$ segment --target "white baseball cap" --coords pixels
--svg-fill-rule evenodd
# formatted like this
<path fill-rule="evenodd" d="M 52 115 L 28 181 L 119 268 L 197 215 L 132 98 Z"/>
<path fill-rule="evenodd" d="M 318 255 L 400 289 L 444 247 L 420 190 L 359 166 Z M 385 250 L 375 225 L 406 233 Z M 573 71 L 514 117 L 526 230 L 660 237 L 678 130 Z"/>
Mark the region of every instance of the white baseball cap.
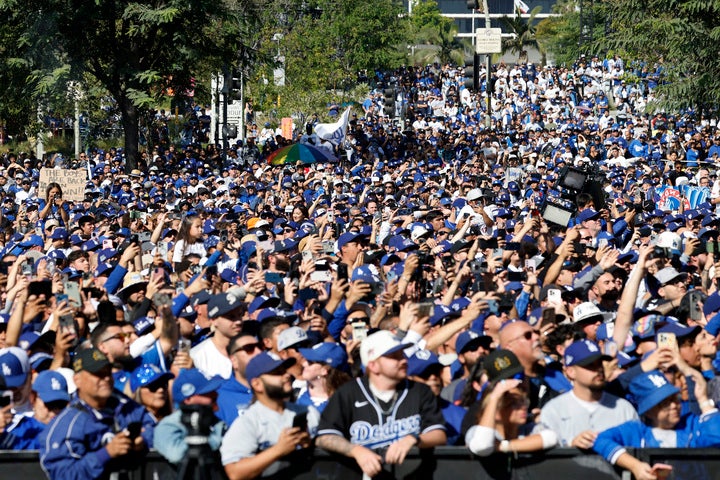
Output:
<path fill-rule="evenodd" d="M 360 348 L 360 354 L 362 365 L 367 366 L 369 362 L 376 360 L 383 356 L 391 354 L 409 347 L 410 343 L 403 344 L 398 338 L 389 331 L 385 330 L 381 330 L 366 337 L 362 342 Z"/>
<path fill-rule="evenodd" d="M 608 320 L 612 318 L 612 314 L 603 312 L 592 302 L 584 302 L 574 308 L 573 313 L 573 323 L 577 323 L 582 322 L 594 317 L 600 317 L 603 321 Z"/>

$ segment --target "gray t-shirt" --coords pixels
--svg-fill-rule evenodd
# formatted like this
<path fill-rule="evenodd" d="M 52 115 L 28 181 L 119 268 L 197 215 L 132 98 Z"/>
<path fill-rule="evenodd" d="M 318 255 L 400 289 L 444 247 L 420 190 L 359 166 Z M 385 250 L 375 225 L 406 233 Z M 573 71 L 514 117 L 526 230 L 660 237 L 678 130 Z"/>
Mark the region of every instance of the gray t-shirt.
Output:
<path fill-rule="evenodd" d="M 252 457 L 277 443 L 282 430 L 291 427 L 296 413 L 307 411 L 308 430 L 312 439 L 316 434 L 320 416 L 319 412 L 312 406 L 308 407 L 286 402 L 285 408 L 281 414 L 256 401 L 240 416 L 234 421 L 224 436 L 220 451 L 223 465 L 227 465 L 238 461 L 242 459 Z M 263 471 L 262 476 L 270 476 L 291 465 L 288 461 L 278 460 Z"/>
<path fill-rule="evenodd" d="M 557 432 L 560 446 L 570 446 L 574 438 L 582 432 L 588 430 L 592 430 L 598 433 L 631 420 L 638 420 L 638 415 L 631 402 L 604 392 L 599 402 L 586 402 L 576 397 L 572 390 L 551 400 L 541 409 L 540 420 L 534 431 L 549 429 Z"/>

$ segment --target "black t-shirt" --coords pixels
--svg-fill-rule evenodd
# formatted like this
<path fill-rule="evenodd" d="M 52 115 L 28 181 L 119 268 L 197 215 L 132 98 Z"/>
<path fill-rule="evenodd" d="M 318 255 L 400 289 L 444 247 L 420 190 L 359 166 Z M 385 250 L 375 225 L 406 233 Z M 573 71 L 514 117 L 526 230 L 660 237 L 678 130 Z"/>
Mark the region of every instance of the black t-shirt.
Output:
<path fill-rule="evenodd" d="M 444 421 L 437 399 L 426 385 L 408 381 L 401 382 L 398 386 L 394 399 L 387 403 L 377 400 L 370 389 L 367 376 L 341 386 L 330 399 L 322 414 L 317 435 L 332 434 L 342 436 L 354 444 L 362 445 L 375 451 L 386 447 L 407 435 L 417 435 L 438 429 L 445 430 Z"/>

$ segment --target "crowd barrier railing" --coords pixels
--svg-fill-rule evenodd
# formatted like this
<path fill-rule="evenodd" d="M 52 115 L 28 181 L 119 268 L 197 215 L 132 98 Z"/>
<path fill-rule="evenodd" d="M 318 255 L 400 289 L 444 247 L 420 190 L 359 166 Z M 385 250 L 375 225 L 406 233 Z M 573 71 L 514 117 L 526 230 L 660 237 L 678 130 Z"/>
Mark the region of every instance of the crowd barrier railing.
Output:
<path fill-rule="evenodd" d="M 422 454 L 414 448 L 401 466 L 386 466 L 379 479 L 476 480 L 550 480 L 563 479 L 586 480 L 629 480 L 631 476 L 629 472 L 613 467 L 598 455 L 585 453 L 575 449 L 559 448 L 536 454 L 507 455 L 499 453 L 483 458 L 472 456 L 467 449 L 459 447 L 437 447 L 429 454 Z M 720 478 L 720 449 L 627 449 L 636 457 L 651 464 L 664 463 L 672 465 L 673 469 L 670 479 L 696 480 Z M 314 454 L 296 462 L 278 478 L 305 480 L 362 480 L 362 474 L 351 459 L 345 459 L 316 449 Z M 31 480 L 45 478 L 36 451 L 0 451 L 0 479 L 16 479 Z M 129 480 L 175 480 L 178 476 L 177 468 L 167 463 L 162 456 L 153 451 L 149 453 L 143 465 L 126 476 Z"/>

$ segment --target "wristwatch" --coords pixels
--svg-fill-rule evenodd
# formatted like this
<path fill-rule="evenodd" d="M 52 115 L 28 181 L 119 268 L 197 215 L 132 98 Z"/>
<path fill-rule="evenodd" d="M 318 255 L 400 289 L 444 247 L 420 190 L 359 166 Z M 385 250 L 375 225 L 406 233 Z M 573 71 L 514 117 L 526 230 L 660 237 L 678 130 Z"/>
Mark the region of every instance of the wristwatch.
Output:
<path fill-rule="evenodd" d="M 510 451 L 510 441 L 508 440 L 502 440 L 499 445 L 499 450 L 504 453 L 506 453 Z"/>

